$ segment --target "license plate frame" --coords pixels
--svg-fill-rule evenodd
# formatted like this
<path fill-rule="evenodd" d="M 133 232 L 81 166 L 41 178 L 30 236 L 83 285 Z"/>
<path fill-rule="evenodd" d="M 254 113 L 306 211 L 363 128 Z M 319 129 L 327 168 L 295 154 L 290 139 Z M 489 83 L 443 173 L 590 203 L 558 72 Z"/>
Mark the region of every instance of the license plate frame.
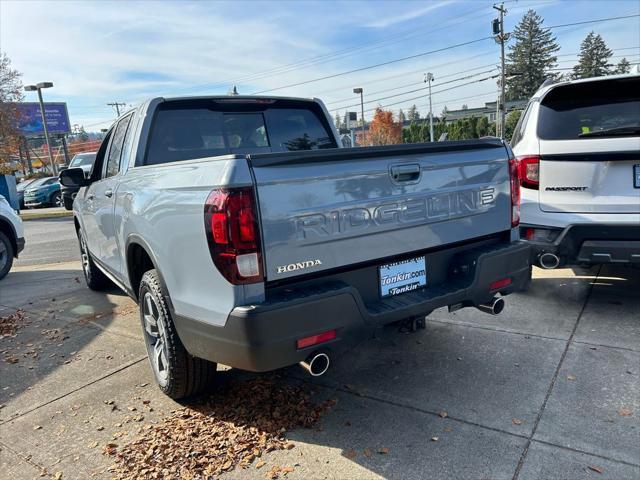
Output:
<path fill-rule="evenodd" d="M 378 284 L 380 297 L 384 299 L 425 288 L 427 287 L 426 255 L 411 258 L 383 264 L 378 266 Z"/>
<path fill-rule="evenodd" d="M 640 164 L 635 164 L 633 167 L 633 172 L 634 188 L 640 189 Z"/>

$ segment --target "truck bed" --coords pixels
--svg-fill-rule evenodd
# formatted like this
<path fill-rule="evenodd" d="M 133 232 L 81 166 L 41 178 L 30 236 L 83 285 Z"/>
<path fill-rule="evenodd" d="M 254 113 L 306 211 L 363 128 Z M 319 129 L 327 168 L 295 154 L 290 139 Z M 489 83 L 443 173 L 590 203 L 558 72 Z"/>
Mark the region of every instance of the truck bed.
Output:
<path fill-rule="evenodd" d="M 271 282 L 359 264 L 375 259 L 382 260 L 506 231 L 511 228 L 510 217 L 511 203 L 508 164 L 509 152 L 502 141 L 493 138 L 468 141 L 276 153 L 246 155 L 255 181 L 262 236 L 266 281 Z"/>

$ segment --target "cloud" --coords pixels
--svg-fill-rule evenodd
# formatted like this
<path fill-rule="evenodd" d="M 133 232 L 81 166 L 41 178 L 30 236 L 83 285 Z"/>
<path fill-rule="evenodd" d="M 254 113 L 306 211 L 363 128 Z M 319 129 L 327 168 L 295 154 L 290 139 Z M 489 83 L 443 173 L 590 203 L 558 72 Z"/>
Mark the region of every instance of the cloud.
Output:
<path fill-rule="evenodd" d="M 383 28 L 400 23 L 419 18 L 427 13 L 455 3 L 455 0 L 447 0 L 434 3 L 432 3 L 420 9 L 410 11 L 394 16 L 382 17 L 378 20 L 369 23 L 364 26 L 374 28 Z"/>

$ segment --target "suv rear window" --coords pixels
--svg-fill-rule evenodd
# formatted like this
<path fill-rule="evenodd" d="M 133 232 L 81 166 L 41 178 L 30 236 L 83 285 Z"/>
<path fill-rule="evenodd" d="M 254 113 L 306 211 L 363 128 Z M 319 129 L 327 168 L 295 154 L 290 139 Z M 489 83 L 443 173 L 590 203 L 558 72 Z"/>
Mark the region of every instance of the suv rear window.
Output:
<path fill-rule="evenodd" d="M 145 164 L 155 164 L 235 153 L 259 153 L 336 148 L 336 144 L 320 108 L 314 103 L 308 103 L 274 100 L 253 101 L 244 103 L 240 100 L 219 101 L 221 100 L 199 100 L 169 101 L 159 106 L 152 125 Z"/>
<path fill-rule="evenodd" d="M 537 130 L 539 138 L 545 140 L 567 140 L 640 135 L 640 76 L 565 85 L 554 88 L 541 101 Z"/>

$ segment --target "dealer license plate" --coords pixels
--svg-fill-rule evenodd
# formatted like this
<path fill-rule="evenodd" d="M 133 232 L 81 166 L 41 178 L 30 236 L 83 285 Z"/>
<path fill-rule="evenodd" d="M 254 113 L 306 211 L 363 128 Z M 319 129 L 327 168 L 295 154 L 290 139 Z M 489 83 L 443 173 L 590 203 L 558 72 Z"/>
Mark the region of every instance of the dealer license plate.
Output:
<path fill-rule="evenodd" d="M 379 271 L 380 293 L 381 297 L 389 297 L 416 290 L 425 287 L 427 281 L 425 256 L 419 257 L 386 264 L 379 267 Z"/>

